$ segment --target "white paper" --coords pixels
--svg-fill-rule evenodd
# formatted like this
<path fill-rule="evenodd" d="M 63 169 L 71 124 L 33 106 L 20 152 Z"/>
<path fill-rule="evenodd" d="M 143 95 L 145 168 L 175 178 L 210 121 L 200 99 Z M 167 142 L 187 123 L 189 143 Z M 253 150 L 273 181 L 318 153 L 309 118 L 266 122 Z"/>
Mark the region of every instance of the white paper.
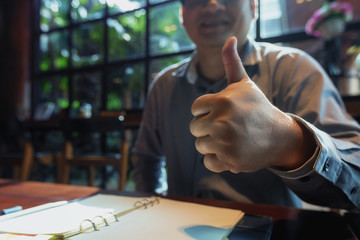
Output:
<path fill-rule="evenodd" d="M 243 215 L 242 211 L 171 200 L 161 198 L 160 203 L 150 206 L 146 209 L 139 209 L 129 213 L 119 218 L 119 222 L 112 223 L 108 226 L 101 227 L 98 231 L 87 233 L 83 233 L 71 238 L 72 240 L 127 239 L 154 239 L 158 240 L 165 239 L 202 239 L 207 240 L 216 239 L 220 239 L 229 232 L 236 223 Z M 79 228 L 81 222 L 85 219 L 92 219 L 96 216 L 100 215 L 104 215 L 109 212 L 120 212 L 128 209 L 132 207 L 136 201 L 142 200 L 143 198 L 99 194 L 80 201 L 73 202 L 68 204 L 4 221 L 0 221 L 0 232 L 31 234 L 51 234 L 60 233 Z"/>
<path fill-rule="evenodd" d="M 204 240 L 220 240 L 229 233 L 238 220 L 243 216 L 243 212 L 239 210 L 228 209 L 202 205 L 165 199 L 161 199 L 159 205 L 135 211 L 129 214 L 125 217 L 107 227 L 102 228 L 98 231 L 89 233 L 84 233 L 71 238 L 71 240 L 90 240 L 109 239 L 136 240 L 149 239 L 160 240 L 164 239 L 179 240 L 191 239 Z"/>

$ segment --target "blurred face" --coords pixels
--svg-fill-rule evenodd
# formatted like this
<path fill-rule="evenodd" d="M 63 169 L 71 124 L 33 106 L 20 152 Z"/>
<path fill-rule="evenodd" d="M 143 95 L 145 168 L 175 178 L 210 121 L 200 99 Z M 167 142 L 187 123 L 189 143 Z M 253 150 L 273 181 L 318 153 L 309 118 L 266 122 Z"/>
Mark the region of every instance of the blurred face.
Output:
<path fill-rule="evenodd" d="M 185 0 L 185 3 L 183 7 L 183 24 L 189 36 L 197 46 L 199 48 L 217 48 L 222 47 L 227 39 L 232 36 L 237 36 L 239 46 L 242 46 L 246 41 L 251 22 L 255 15 L 254 0 Z"/>

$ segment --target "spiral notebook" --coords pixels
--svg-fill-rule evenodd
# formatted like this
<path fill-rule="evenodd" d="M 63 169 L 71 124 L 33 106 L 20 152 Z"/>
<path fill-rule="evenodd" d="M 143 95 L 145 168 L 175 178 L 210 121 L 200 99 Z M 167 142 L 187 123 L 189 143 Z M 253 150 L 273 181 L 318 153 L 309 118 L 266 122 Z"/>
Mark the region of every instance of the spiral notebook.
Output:
<path fill-rule="evenodd" d="M 165 239 L 221 239 L 227 236 L 244 214 L 241 210 L 237 210 L 210 206 L 155 197 L 145 198 L 98 194 L 87 198 L 69 202 L 52 203 L 52 205 L 41 206 L 0 217 L 0 232 L 9 233 L 40 235 L 50 235 L 49 239 L 95 240 L 102 239 Z"/>

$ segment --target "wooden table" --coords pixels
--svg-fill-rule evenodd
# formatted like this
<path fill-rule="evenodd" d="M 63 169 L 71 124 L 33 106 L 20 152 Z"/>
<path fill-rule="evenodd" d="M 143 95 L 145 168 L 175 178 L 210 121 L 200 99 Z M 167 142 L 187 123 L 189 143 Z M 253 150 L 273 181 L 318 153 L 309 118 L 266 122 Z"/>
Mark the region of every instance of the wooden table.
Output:
<path fill-rule="evenodd" d="M 226 201 L 169 196 L 168 198 L 178 200 L 228 208 L 239 209 L 249 214 L 264 215 L 272 217 L 275 222 L 271 239 L 282 240 L 304 239 L 308 240 L 313 239 L 356 240 L 357 238 L 351 232 L 344 218 L 337 214 L 329 212 L 308 211 L 295 208 L 256 204 L 249 204 Z M 21 205 L 24 209 L 51 202 L 63 200 L 70 200 L 89 196 L 99 192 L 120 195 L 130 195 L 139 196 L 144 195 L 138 193 L 103 190 L 96 187 L 92 187 L 60 184 L 39 182 L 18 182 L 10 180 L 0 179 L 0 209 L 8 208 L 17 205 Z"/>

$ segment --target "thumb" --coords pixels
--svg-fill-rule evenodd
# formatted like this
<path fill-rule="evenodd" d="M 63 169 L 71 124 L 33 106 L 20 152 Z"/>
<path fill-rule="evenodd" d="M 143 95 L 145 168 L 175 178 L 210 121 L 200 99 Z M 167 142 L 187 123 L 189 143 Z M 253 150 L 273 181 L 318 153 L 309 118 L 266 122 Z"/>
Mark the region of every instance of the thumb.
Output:
<path fill-rule="evenodd" d="M 241 60 L 238 54 L 237 47 L 237 38 L 235 37 L 230 37 L 226 42 L 222 50 L 222 58 L 227 78 L 228 84 L 230 84 L 241 81 L 244 78 L 248 78 L 247 74 L 244 68 Z"/>

